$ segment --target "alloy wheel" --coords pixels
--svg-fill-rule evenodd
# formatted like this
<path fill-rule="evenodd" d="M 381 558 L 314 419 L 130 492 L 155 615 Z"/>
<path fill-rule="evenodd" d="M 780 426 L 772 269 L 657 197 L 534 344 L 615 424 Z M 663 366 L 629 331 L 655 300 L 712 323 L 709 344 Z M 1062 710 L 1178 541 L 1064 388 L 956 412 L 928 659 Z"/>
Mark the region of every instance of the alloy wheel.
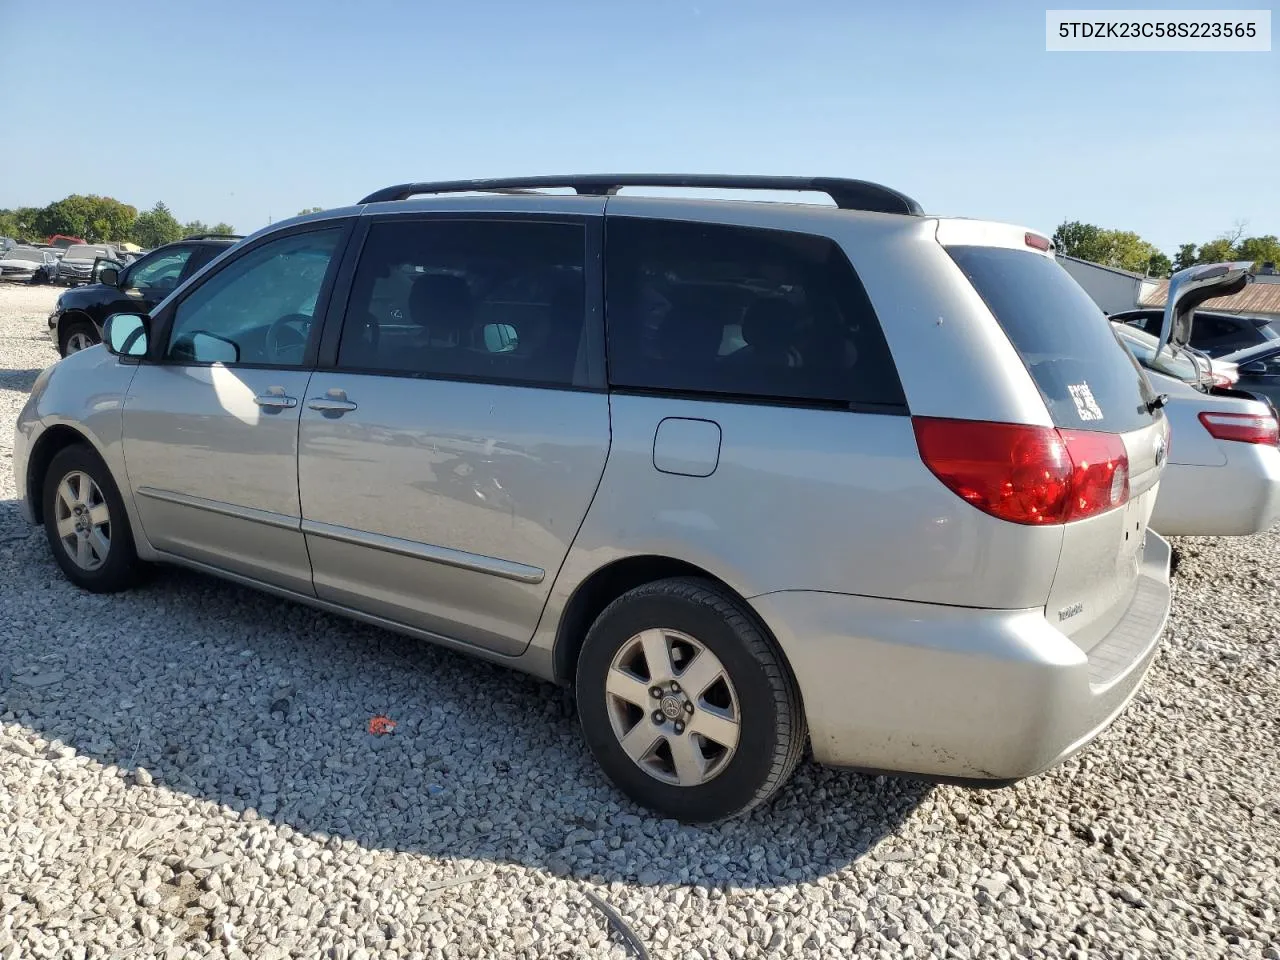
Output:
<path fill-rule="evenodd" d="M 100 488 L 87 473 L 74 471 L 67 474 L 58 485 L 54 503 L 56 530 L 62 546 L 76 566 L 87 572 L 98 570 L 106 561 L 111 546 L 111 522 L 110 511 Z"/>

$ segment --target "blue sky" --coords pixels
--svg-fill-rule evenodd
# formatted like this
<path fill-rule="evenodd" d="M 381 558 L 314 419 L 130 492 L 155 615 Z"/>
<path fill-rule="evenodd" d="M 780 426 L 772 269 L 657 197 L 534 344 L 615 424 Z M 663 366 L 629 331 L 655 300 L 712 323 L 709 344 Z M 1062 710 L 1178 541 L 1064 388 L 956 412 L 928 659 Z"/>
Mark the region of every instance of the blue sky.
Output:
<path fill-rule="evenodd" d="M 163 199 L 180 219 L 225 220 L 246 231 L 310 206 L 343 206 L 377 187 L 402 180 L 565 172 L 739 172 L 852 176 L 881 181 L 913 195 L 931 212 L 1008 220 L 1048 231 L 1067 218 L 1136 231 L 1172 254 L 1179 242 L 1203 242 L 1245 219 L 1250 233 L 1280 233 L 1280 54 L 1046 53 L 1044 4 L 875 3 L 692 0 L 634 3 L 498 2 L 227 0 L 214 4 L 149 0 L 81 9 L 22 0 L 0 0 L 0 73 L 6 80 L 0 131 L 0 207 L 42 205 L 72 192 L 109 194 L 143 209 Z"/>

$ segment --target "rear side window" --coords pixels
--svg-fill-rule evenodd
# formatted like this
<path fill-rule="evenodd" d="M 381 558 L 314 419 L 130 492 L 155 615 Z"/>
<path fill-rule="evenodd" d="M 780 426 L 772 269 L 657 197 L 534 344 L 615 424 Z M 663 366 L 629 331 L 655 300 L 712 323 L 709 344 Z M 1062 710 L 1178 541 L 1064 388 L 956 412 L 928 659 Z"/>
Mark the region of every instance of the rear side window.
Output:
<path fill-rule="evenodd" d="M 610 383 L 615 387 L 712 395 L 723 398 L 813 403 L 898 412 L 906 410 L 902 388 L 876 316 L 856 274 L 839 246 L 828 238 L 778 231 L 698 223 L 618 217 L 606 221 L 606 311 Z"/>
<path fill-rule="evenodd" d="M 1123 433 L 1150 425 L 1155 416 L 1148 406 L 1155 396 L 1132 356 L 1118 342 L 1110 324 L 1087 293 L 1053 260 L 1028 251 L 978 246 L 955 246 L 946 248 L 992 312 L 1020 356 L 1043 397 L 1057 427 Z"/>

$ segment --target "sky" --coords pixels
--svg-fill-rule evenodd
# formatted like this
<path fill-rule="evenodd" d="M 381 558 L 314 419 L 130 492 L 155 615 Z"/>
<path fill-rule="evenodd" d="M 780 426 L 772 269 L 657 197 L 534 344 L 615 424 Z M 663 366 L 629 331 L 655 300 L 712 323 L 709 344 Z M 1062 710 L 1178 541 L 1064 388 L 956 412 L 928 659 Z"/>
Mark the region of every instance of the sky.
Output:
<path fill-rule="evenodd" d="M 1172 255 L 1180 243 L 1202 243 L 1245 220 L 1248 234 L 1280 234 L 1280 47 L 1269 53 L 1046 53 L 1045 6 L 1032 3 L 856 2 L 849 0 L 647 0 L 637 3 L 361 0 L 224 0 L 215 4 L 144 0 L 60 14 L 62 7 L 28 0 L 0 0 L 0 207 L 41 206 L 71 193 L 104 193 L 144 210 L 162 199 L 180 220 L 227 221 L 244 233 L 307 208 L 346 206 L 378 187 L 409 180 L 594 172 L 750 173 L 843 176 L 880 181 L 913 196 L 931 213 L 1005 220 L 1049 232 L 1064 219 L 1135 231 Z M 1140 4 L 1128 7 L 1206 7 L 1209 2 Z"/>

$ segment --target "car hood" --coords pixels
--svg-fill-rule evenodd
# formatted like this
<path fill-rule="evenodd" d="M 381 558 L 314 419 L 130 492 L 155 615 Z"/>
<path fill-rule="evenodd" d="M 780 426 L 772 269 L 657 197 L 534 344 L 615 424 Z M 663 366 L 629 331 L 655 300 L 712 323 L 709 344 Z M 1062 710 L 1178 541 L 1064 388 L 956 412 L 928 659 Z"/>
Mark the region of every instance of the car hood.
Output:
<path fill-rule="evenodd" d="M 62 293 L 58 300 L 58 306 L 62 309 L 82 308 L 103 303 L 114 297 L 118 292 L 115 288 L 109 287 L 103 284 L 97 283 L 75 288 Z"/>
<path fill-rule="evenodd" d="M 33 270 L 37 269 L 43 265 L 32 261 L 16 259 L 6 259 L 0 258 L 0 267 L 12 268 L 16 267 Z"/>

